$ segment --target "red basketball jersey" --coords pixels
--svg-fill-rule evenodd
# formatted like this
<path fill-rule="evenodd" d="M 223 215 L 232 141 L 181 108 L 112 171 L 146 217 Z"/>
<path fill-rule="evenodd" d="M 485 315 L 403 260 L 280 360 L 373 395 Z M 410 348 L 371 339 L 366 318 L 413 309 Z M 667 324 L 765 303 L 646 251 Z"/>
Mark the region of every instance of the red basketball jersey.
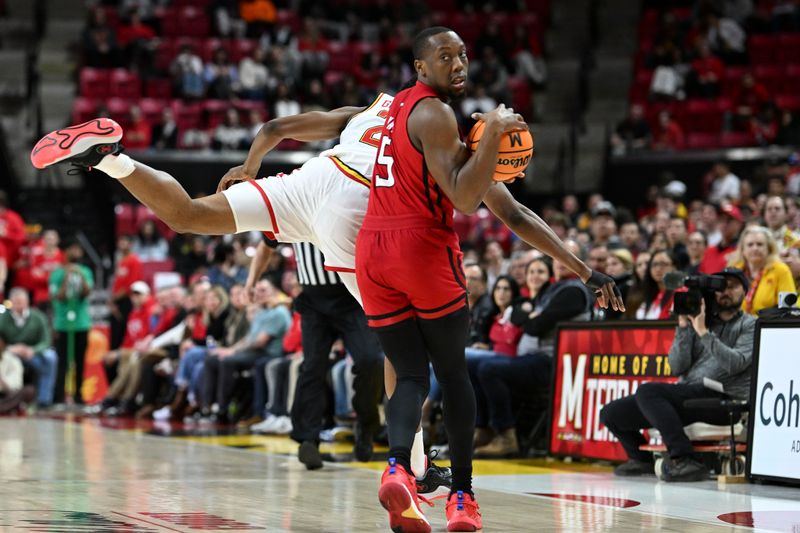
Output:
<path fill-rule="evenodd" d="M 440 188 L 428 170 L 423 154 L 412 143 L 407 132 L 407 121 L 416 104 L 425 98 L 438 98 L 437 94 L 428 86 L 418 81 L 415 86 L 402 91 L 396 95 L 383 128 L 374 170 L 368 207 L 363 227 L 368 228 L 374 225 L 383 227 L 393 217 L 398 217 L 392 227 L 399 228 L 408 225 L 418 225 L 422 218 L 429 226 L 433 221 L 451 230 L 453 218 L 453 204 Z M 376 224 L 378 217 L 382 223 Z"/>

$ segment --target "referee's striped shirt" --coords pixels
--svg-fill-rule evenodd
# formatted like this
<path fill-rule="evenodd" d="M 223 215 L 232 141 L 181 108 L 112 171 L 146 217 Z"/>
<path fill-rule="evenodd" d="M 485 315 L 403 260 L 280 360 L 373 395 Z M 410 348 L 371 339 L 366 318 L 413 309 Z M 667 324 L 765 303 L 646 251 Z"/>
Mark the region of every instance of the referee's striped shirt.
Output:
<path fill-rule="evenodd" d="M 324 259 L 322 253 L 314 246 L 307 242 L 302 243 L 292 243 L 296 260 L 298 281 L 304 287 L 343 285 L 338 275 L 334 272 L 324 270 Z"/>

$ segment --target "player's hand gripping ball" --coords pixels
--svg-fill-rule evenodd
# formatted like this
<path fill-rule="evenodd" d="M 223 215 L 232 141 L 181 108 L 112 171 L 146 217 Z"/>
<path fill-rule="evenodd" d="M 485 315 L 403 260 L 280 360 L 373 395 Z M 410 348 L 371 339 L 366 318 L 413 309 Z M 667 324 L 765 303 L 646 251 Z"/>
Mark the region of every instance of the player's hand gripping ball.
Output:
<path fill-rule="evenodd" d="M 522 175 L 533 157 L 534 141 L 530 130 L 508 132 L 502 135 L 499 147 L 495 172 L 492 179 L 501 182 L 511 182 Z M 467 148 L 474 153 L 477 149 L 485 128 L 485 122 L 479 119 L 470 131 L 467 143 Z"/>

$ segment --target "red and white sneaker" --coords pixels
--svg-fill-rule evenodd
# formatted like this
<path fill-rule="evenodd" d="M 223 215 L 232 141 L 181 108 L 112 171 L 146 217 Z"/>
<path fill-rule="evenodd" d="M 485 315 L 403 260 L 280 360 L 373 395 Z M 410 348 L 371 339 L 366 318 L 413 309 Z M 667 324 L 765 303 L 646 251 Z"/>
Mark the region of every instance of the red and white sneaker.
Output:
<path fill-rule="evenodd" d="M 470 493 L 466 493 L 461 490 L 451 494 L 446 505 L 447 532 L 474 532 L 482 529 L 482 520 L 478 505 L 474 498 Z"/>
<path fill-rule="evenodd" d="M 43 169 L 57 163 L 64 162 L 69 162 L 75 165 L 90 168 L 96 166 L 106 155 L 119 153 L 121 149 L 119 142 L 122 138 L 123 131 L 120 125 L 112 119 L 106 118 L 97 118 L 81 124 L 71 126 L 54 131 L 44 136 L 34 147 L 30 156 L 33 166 L 39 169 Z"/>
<path fill-rule="evenodd" d="M 419 506 L 415 478 L 408 473 L 403 466 L 397 465 L 394 458 L 389 458 L 389 464 L 383 474 L 379 491 L 379 500 L 382 505 L 389 513 L 390 527 L 394 533 L 430 533 L 431 529 L 430 524 Z"/>

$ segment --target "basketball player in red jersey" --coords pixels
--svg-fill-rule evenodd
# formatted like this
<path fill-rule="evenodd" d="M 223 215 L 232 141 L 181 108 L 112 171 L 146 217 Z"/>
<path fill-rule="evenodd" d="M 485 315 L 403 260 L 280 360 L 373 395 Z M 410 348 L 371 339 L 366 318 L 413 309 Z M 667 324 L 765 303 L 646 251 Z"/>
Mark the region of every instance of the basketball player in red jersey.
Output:
<path fill-rule="evenodd" d="M 472 489 L 472 443 L 476 413 L 474 393 L 467 372 L 464 355 L 468 322 L 467 298 L 458 238 L 452 226 L 453 209 L 472 214 L 486 197 L 487 205 L 501 203 L 508 190 L 492 181 L 501 136 L 508 131 L 528 129 L 521 116 L 502 106 L 479 117 L 487 124 L 476 153 L 470 154 L 460 138 L 456 118 L 448 100 L 463 96 L 469 68 L 464 41 L 449 28 L 435 27 L 422 31 L 413 42 L 417 83 L 396 95 L 386 119 L 375 164 L 367 213 L 356 242 L 356 276 L 370 326 L 374 328 L 397 375 L 396 389 L 388 404 L 387 417 L 390 442 L 389 463 L 382 478 L 378 499 L 389 512 L 390 526 L 395 532 L 428 532 L 432 529 L 419 507 L 410 465 L 410 450 L 420 417 L 420 409 L 428 391 L 428 364 L 429 358 L 443 390 L 445 424 L 450 444 L 452 485 L 446 508 L 448 531 L 476 531 L 483 527 Z M 573 265 L 590 288 L 603 289 L 601 304 L 613 299 L 613 288 L 585 266 Z"/>

